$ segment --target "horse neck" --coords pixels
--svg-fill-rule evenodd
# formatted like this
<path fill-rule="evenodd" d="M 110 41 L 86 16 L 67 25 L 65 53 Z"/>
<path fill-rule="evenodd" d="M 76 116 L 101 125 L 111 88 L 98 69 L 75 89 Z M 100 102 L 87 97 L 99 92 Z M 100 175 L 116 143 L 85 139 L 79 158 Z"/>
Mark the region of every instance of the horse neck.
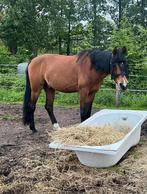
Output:
<path fill-rule="evenodd" d="M 98 50 L 94 52 L 90 55 L 91 60 L 91 64 L 94 69 L 98 72 L 102 72 L 106 74 L 110 74 L 111 72 L 111 63 L 112 53 L 108 51 L 100 51 Z"/>

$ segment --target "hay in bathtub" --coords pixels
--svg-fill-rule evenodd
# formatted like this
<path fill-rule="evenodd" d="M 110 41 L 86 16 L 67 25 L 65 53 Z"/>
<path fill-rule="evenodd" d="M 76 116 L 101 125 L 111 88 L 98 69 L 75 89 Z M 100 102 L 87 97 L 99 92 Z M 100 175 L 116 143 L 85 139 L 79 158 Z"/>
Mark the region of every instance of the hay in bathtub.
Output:
<path fill-rule="evenodd" d="M 52 140 L 58 143 L 66 145 L 70 145 L 93 146 L 100 146 L 114 143 L 120 140 L 125 136 L 126 132 L 126 130 L 125 129 L 120 131 L 112 127 L 112 126 L 108 124 L 100 127 L 93 127 L 85 126 L 79 127 L 75 126 L 64 128 L 59 129 L 58 131 L 54 131 L 52 134 Z"/>

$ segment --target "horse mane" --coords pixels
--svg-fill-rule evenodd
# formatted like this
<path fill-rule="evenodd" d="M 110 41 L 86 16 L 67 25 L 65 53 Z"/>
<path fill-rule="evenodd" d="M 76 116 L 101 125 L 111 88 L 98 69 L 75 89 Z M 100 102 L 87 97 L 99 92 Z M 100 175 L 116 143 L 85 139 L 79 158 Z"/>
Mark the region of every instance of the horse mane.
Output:
<path fill-rule="evenodd" d="M 91 52 L 96 49 L 86 49 L 88 50 L 84 50 L 78 53 L 77 56 L 77 61 L 78 63 L 82 63 L 85 58 L 85 57 L 90 56 Z"/>
<path fill-rule="evenodd" d="M 80 63 L 84 63 L 84 59 L 85 61 L 87 57 L 89 57 L 91 62 L 91 66 L 93 69 L 94 67 L 96 71 L 102 71 L 100 72 L 110 73 L 110 61 L 112 54 L 110 51 L 98 50 L 100 49 L 95 48 L 93 49 L 84 50 L 78 53 L 77 56 L 77 63 L 82 64 Z"/>

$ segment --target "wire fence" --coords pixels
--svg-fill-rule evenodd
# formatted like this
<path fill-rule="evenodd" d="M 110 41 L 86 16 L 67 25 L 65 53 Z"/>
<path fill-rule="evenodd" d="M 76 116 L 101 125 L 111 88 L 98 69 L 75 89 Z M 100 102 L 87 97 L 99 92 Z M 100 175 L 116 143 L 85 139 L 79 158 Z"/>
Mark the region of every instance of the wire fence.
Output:
<path fill-rule="evenodd" d="M 25 74 L 18 74 L 17 70 L 17 66 L 15 66 L 15 67 L 15 71 L 9 72 L 8 71 L 10 66 L 7 65 L 8 69 L 7 72 L 3 72 L 0 68 L 0 88 L 7 89 L 16 90 L 14 89 L 20 90 L 24 89 L 25 85 Z M 131 74 L 129 77 L 129 86 L 127 90 L 127 91 L 132 92 L 142 92 L 146 93 L 147 91 L 147 76 L 145 75 L 135 75 Z M 107 77 L 104 82 L 102 86 L 101 85 L 101 90 L 111 91 L 115 91 L 116 90 L 115 86 L 114 81 L 109 78 L 111 77 Z M 5 69 L 7 69 L 6 67 L 5 65 Z M 11 65 L 12 66 L 14 66 L 15 65 Z M 0 66 L 1 68 L 1 64 Z"/>
<path fill-rule="evenodd" d="M 0 74 L 0 88 L 17 89 L 24 89 L 25 83 L 25 75 L 11 74 Z M 146 78 L 146 82 L 144 79 L 143 82 L 142 87 L 139 87 L 139 88 L 135 86 L 134 87 L 130 85 L 127 90 L 127 91 L 134 92 L 147 92 L 147 76 L 143 76 L 139 75 L 138 77 L 142 78 L 142 77 Z M 101 90 L 111 91 L 115 91 L 116 90 L 113 79 L 111 82 L 106 79 L 104 83 L 101 87 Z M 133 79 L 133 83 L 135 83 L 132 85 L 137 85 L 136 80 L 135 82 L 136 75 L 132 75 L 130 76 L 131 78 L 129 79 Z M 109 86 L 110 85 L 112 86 Z"/>
<path fill-rule="evenodd" d="M 15 65 L 4 64 L 0 64 L 0 90 L 4 90 L 2 92 L 5 90 L 12 92 L 24 92 L 25 88 L 25 70 L 21 75 L 18 71 L 18 65 L 14 64 Z M 138 94 L 136 93 L 141 93 L 146 96 L 147 92 L 147 74 L 145 73 L 145 69 L 144 71 L 136 68 L 133 73 L 135 74 L 129 74 L 129 86 L 126 92 L 129 93 Z M 122 92 L 115 86 L 115 82 L 108 76 L 104 81 L 104 82 L 101 87 L 100 91 L 104 91 L 110 93 L 108 92 L 113 92 L 113 95 L 115 95 L 115 103 L 118 108 L 121 104 Z M 138 74 L 141 72 L 143 72 L 142 74 Z"/>

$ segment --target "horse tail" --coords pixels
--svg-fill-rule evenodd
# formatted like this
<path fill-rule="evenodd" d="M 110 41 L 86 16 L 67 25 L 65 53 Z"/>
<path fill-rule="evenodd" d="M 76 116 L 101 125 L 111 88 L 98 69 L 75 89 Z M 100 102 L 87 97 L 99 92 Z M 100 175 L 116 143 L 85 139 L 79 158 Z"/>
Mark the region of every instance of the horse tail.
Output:
<path fill-rule="evenodd" d="M 29 125 L 31 121 L 31 113 L 30 115 L 31 111 L 31 105 L 30 107 L 31 96 L 31 89 L 29 76 L 28 71 L 28 67 L 27 65 L 26 74 L 26 84 L 24 97 L 23 108 L 23 124 L 25 125 Z"/>

